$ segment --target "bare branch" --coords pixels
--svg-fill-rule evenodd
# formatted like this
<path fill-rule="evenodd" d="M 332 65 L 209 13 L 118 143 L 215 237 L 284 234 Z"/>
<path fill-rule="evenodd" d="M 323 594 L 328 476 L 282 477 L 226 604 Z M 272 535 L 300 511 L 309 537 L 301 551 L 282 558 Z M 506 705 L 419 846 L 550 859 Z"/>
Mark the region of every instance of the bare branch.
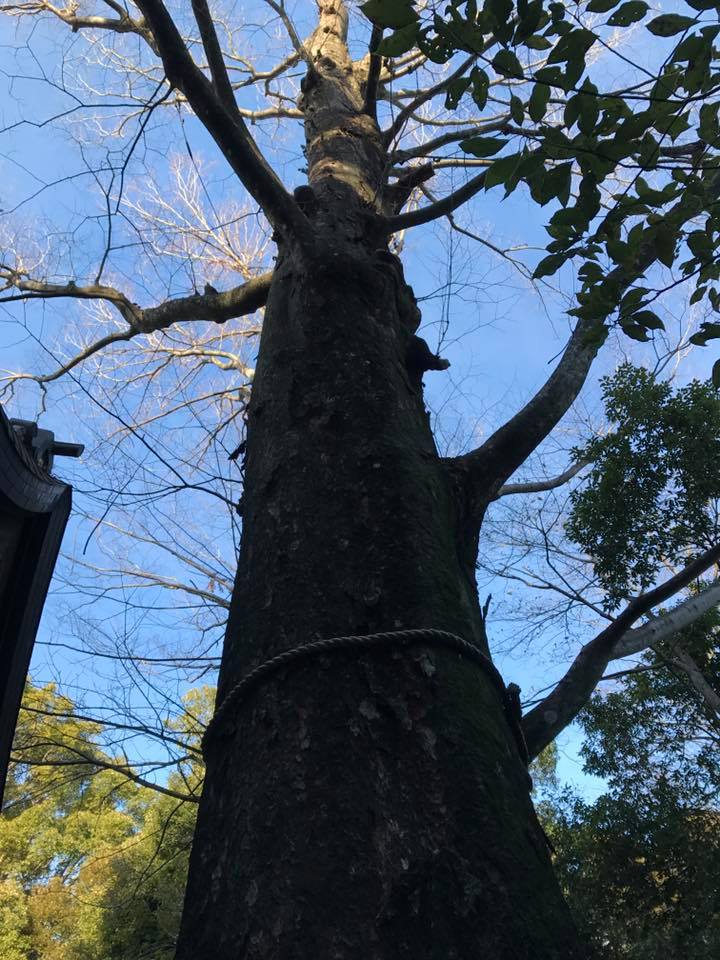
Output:
<path fill-rule="evenodd" d="M 542 481 L 508 484 L 503 485 L 496 494 L 495 499 L 510 495 L 543 492 L 557 488 L 563 485 L 578 474 L 584 467 L 588 465 L 589 461 L 581 461 L 572 465 L 562 473 L 555 477 Z"/>
<path fill-rule="evenodd" d="M 458 78 L 463 76 L 476 60 L 478 55 L 472 54 L 462 62 L 458 68 L 437 84 L 419 93 L 407 106 L 402 109 L 390 127 L 382 134 L 386 144 L 390 144 L 400 132 L 407 121 L 417 109 L 429 100 L 445 90 L 448 85 Z"/>
<path fill-rule="evenodd" d="M 103 300 L 112 304 L 128 324 L 129 329 L 109 334 L 95 341 L 70 360 L 51 373 L 44 375 L 14 374 L 13 379 L 31 379 L 35 382 L 46 383 L 57 379 L 82 362 L 113 343 L 127 341 L 137 336 L 161 330 L 183 321 L 208 320 L 219 324 L 251 313 L 265 305 L 273 273 L 263 274 L 227 291 L 194 295 L 165 301 L 153 307 L 142 308 L 130 301 L 124 294 L 112 287 L 96 284 L 81 286 L 74 283 L 58 284 L 22 278 L 5 269 L 0 272 L 7 282 L 7 287 L 17 292 L 0 296 L 0 303 L 9 301 L 66 297 L 80 299 Z"/>
<path fill-rule="evenodd" d="M 400 164 L 412 159 L 422 158 L 447 145 L 480 133 L 484 134 L 503 129 L 507 124 L 507 114 L 488 123 L 478 121 L 470 126 L 464 126 L 441 135 L 411 148 L 393 151 L 391 155 L 393 162 Z"/>
<path fill-rule="evenodd" d="M 77 15 L 77 4 L 69 4 L 63 8 L 44 0 L 21 0 L 21 2 L 0 4 L 0 12 L 13 16 L 34 15 L 45 13 L 50 13 L 69 26 L 75 32 L 83 29 L 106 30 L 117 33 L 134 33 L 140 36 L 154 49 L 154 40 L 144 21 L 131 18 L 127 11 L 122 5 L 111 0 L 102 1 L 119 15 L 117 19 L 93 15 Z"/>
<path fill-rule="evenodd" d="M 486 169 L 483 172 L 472 178 L 464 185 L 446 197 L 427 206 L 386 218 L 384 224 L 388 233 L 396 233 L 411 227 L 426 223 L 451 213 L 481 190 L 484 186 L 486 175 Z"/>
<path fill-rule="evenodd" d="M 152 29 L 169 83 L 184 94 L 198 117 L 204 125 L 243 184 L 275 227 L 291 231 L 300 239 L 308 239 L 310 234 L 309 222 L 261 153 L 242 118 L 230 112 L 215 91 L 213 86 L 194 62 L 175 24 L 161 0 L 136 0 Z"/>
<path fill-rule="evenodd" d="M 305 61 L 309 69 L 314 69 L 313 62 L 307 47 L 300 38 L 285 8 L 283 0 L 263 0 L 280 18 L 286 30 L 294 50 L 298 58 Z"/>
<path fill-rule="evenodd" d="M 107 728 L 136 733 L 140 735 L 152 737 L 181 748 L 182 750 L 192 752 L 201 757 L 202 753 L 200 749 L 167 733 L 166 729 L 157 729 L 146 725 L 122 723 L 106 719 L 101 719 L 88 715 L 75 712 L 66 712 L 42 709 L 21 704 L 21 712 L 58 719 L 65 719 L 92 723 Z"/>
<path fill-rule="evenodd" d="M 715 545 L 660 586 L 632 600 L 615 620 L 592 640 L 585 645 L 551 693 L 523 718 L 523 728 L 531 757 L 537 756 L 577 715 L 587 702 L 611 659 L 615 659 L 614 649 L 619 640 L 636 620 L 686 587 L 694 580 L 720 560 L 720 545 Z"/>
<path fill-rule="evenodd" d="M 16 754 L 11 757 L 12 762 L 31 766 L 56 767 L 90 766 L 99 769 L 105 769 L 116 772 L 141 786 L 185 802 L 199 803 L 199 796 L 191 793 L 185 794 L 149 780 L 137 774 L 129 763 L 107 761 L 91 754 L 87 754 L 75 747 L 63 743 L 63 748 L 70 751 L 79 758 L 75 760 L 60 760 L 36 761 Z M 190 757 L 182 757 L 167 763 L 154 765 L 155 769 L 164 766 L 179 764 Z"/>

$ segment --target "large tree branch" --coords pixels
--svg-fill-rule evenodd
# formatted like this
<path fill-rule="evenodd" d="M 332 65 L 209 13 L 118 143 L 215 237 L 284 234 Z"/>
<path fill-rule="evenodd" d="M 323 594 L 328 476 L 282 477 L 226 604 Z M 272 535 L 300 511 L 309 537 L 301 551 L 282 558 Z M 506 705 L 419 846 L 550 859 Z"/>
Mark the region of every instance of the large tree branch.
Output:
<path fill-rule="evenodd" d="M 592 317 L 583 317 L 578 322 L 555 369 L 546 382 L 524 407 L 477 449 L 454 461 L 466 473 L 471 513 L 477 514 L 496 496 L 501 487 L 550 433 L 574 402 L 583 386 L 599 348 L 597 341 L 592 335 L 600 321 Z M 654 244 L 649 243 L 641 248 L 632 267 L 617 267 L 608 274 L 604 281 L 617 297 L 618 304 L 623 290 L 646 271 L 655 261 L 657 256 Z"/>
<path fill-rule="evenodd" d="M 678 632 L 689 626 L 720 603 L 720 579 L 696 595 L 691 596 L 670 610 L 637 628 L 629 630 L 619 638 L 612 652 L 612 660 L 634 655 L 654 644 L 667 641 Z"/>
<path fill-rule="evenodd" d="M 200 33 L 214 87 L 220 99 L 226 108 L 233 114 L 236 110 L 237 106 L 213 20 L 206 0 L 192 0 L 193 11 Z"/>
<path fill-rule="evenodd" d="M 74 283 L 58 284 L 24 278 L 2 268 L 0 276 L 4 276 L 11 292 L 0 295 L 0 303 L 22 300 L 64 298 L 103 300 L 115 307 L 128 325 L 128 329 L 111 333 L 93 342 L 56 370 L 46 375 L 15 374 L 14 379 L 31 379 L 41 384 L 57 379 L 79 364 L 112 343 L 130 340 L 138 335 L 153 333 L 183 321 L 204 320 L 220 323 L 253 313 L 265 304 L 273 273 L 267 272 L 225 292 L 198 294 L 165 301 L 155 306 L 142 308 L 113 287 L 99 284 L 79 285 Z"/>
<path fill-rule="evenodd" d="M 680 591 L 720 560 L 720 545 L 715 545 L 663 584 L 631 601 L 617 618 L 582 649 L 554 690 L 523 718 L 522 724 L 530 756 L 535 757 L 574 719 L 587 702 L 610 661 L 616 658 L 615 647 L 636 620 Z"/>
<path fill-rule="evenodd" d="M 137 0 L 137 4 L 144 15 L 151 29 L 170 84 L 181 91 L 222 152 L 230 165 L 250 194 L 258 203 L 274 227 L 292 232 L 300 239 L 309 240 L 311 228 L 309 222 L 261 153 L 241 117 L 228 109 L 210 82 L 193 60 L 175 24 L 161 0 Z"/>
<path fill-rule="evenodd" d="M 581 319 L 577 324 L 558 364 L 548 380 L 524 407 L 492 435 L 481 447 L 459 459 L 459 463 L 467 469 L 472 480 L 481 477 L 492 484 L 491 497 L 497 496 L 504 483 L 553 429 L 577 397 L 585 381 L 598 349 L 597 343 L 589 340 L 588 336 L 596 321 Z"/>
<path fill-rule="evenodd" d="M 707 716 L 714 728 L 720 731 L 720 697 L 707 680 L 693 657 L 685 650 L 678 646 L 672 651 L 672 662 L 685 673 L 691 685 L 703 704 Z"/>
<path fill-rule="evenodd" d="M 373 119 L 377 121 L 377 96 L 382 64 L 382 57 L 375 52 L 383 38 L 383 28 L 377 25 L 373 25 L 369 47 L 369 61 L 363 110 L 367 114 Z"/>

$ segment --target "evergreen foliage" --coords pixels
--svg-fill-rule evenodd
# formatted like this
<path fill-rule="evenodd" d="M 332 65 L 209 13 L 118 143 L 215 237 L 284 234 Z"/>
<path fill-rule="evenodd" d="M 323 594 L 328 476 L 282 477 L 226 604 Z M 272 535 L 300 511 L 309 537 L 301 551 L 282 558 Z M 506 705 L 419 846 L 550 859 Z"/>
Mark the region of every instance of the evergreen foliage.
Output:
<path fill-rule="evenodd" d="M 40 688 L 31 684 L 26 689 L 13 751 L 18 760 L 12 765 L 0 827 L 0 956 L 7 960 L 168 960 L 174 952 L 196 810 L 196 806 L 138 785 L 117 770 L 104 768 L 100 764 L 121 762 L 99 747 L 100 725 L 76 718 L 74 704 L 51 684 Z M 180 724 L 189 731 L 197 727 L 196 717 L 209 714 L 213 691 L 205 688 L 191 692 L 186 701 L 188 712 Z M 203 769 L 194 761 L 169 777 L 168 785 L 199 781 Z"/>

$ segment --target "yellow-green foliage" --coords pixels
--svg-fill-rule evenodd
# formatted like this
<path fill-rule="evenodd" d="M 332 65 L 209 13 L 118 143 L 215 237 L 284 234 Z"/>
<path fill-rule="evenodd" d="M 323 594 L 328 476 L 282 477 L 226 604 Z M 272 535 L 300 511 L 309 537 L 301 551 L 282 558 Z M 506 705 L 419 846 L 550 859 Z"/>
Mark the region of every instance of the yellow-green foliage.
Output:
<path fill-rule="evenodd" d="M 197 806 L 140 786 L 117 771 L 97 765 L 119 760 L 98 747 L 99 725 L 75 717 L 74 705 L 51 685 L 40 688 L 27 686 L 13 751 L 20 761 L 12 765 L 0 825 L 0 958 L 7 960 L 168 960 L 172 957 Z M 187 695 L 187 715 L 172 723 L 172 730 L 195 742 L 211 708 L 213 691 L 206 687 Z M 203 773 L 198 761 L 185 761 L 166 783 L 181 794 L 198 785 Z"/>

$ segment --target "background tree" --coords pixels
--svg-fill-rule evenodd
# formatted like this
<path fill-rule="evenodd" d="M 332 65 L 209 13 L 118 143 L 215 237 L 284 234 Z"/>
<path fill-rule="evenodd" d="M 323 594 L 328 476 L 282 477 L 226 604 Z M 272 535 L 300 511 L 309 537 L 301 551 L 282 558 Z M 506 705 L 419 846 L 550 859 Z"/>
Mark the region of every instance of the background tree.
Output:
<path fill-rule="evenodd" d="M 35 381 L 42 384 L 110 346 L 202 316 L 221 323 L 267 305 L 247 419 L 242 541 L 218 691 L 224 721 L 207 742 L 208 767 L 179 956 L 260 954 L 290 955 L 329 942 L 338 955 L 455 949 L 459 956 L 569 956 L 582 953 L 550 878 L 548 855 L 527 798 L 527 785 L 496 675 L 437 652 L 337 655 L 266 684 L 242 710 L 231 692 L 251 666 L 315 637 L 441 626 L 488 650 L 473 572 L 485 509 L 570 408 L 611 325 L 641 339 L 663 323 L 649 307 L 670 284 L 648 271 L 690 253 L 680 272 L 699 278 L 698 298 L 714 302 L 715 180 L 714 35 L 703 13 L 648 24 L 654 35 L 688 34 L 642 76 L 617 87 L 595 86 L 592 57 L 613 45 L 611 32 L 645 18 L 646 4 L 624 4 L 601 26 L 591 10 L 527 4 L 451 5 L 444 19 L 404 1 L 364 6 L 374 25 L 369 53 L 356 60 L 346 5 L 332 0 L 298 30 L 282 5 L 270 4 L 287 32 L 292 51 L 269 73 L 248 66 L 236 46 L 238 18 L 212 18 L 204 1 L 172 18 L 161 2 L 143 0 L 131 11 L 112 3 L 106 16 L 32 3 L 7 6 L 8 13 L 52 16 L 89 38 L 96 64 L 117 63 L 132 79 L 112 111 L 136 113 L 136 127 L 111 119 L 112 150 L 100 122 L 100 149 L 80 148 L 106 199 L 102 222 L 78 213 L 74 237 L 102 223 L 103 253 L 65 257 L 61 278 L 16 257 L 5 263 L 6 302 L 65 297 L 104 301 L 123 322 Z M 420 314 L 397 255 L 408 229 L 454 214 L 479 191 L 504 183 L 508 192 L 523 180 L 538 203 L 559 202 L 550 224 L 551 250 L 533 272 L 540 280 L 574 257 L 582 259 L 574 329 L 552 376 L 521 410 L 477 448 L 456 458 L 438 458 L 422 400 L 422 374 L 447 365 L 416 335 Z M 141 309 L 136 292 L 107 281 L 127 273 L 125 237 L 119 234 L 127 167 L 157 111 L 189 105 L 270 225 L 277 252 L 275 268 L 226 291 L 181 292 L 170 281 L 163 302 Z M 578 713 L 621 637 L 642 616 L 711 567 L 720 552 L 715 544 L 662 584 L 635 598 L 585 650 L 574 673 L 529 716 L 525 727 L 535 753 Z M 291 195 L 253 141 L 244 119 L 303 119 L 308 182 Z M 439 200 L 413 205 L 432 175 L 456 167 L 487 167 Z M 170 487 L 208 489 L 213 475 L 202 462 L 180 471 L 142 435 L 140 441 L 173 477 Z M 269 107 L 245 106 L 243 90 L 268 82 Z M 301 63 L 303 80 L 299 102 L 290 103 L 286 72 Z M 447 121 L 435 112 L 439 101 L 457 105 L 466 92 L 473 98 Z M 86 89 L 112 90 L 91 66 Z M 411 73 L 416 89 L 396 92 L 396 80 Z M 83 114 L 90 101 L 76 98 L 69 110 Z M 613 195 L 627 169 L 633 186 Z M 709 320 L 698 335 L 705 341 L 717 333 Z M 127 431 L 128 419 L 116 405 L 113 414 Z M 382 26 L 395 30 L 381 48 Z M 459 142 L 470 156 L 452 157 Z M 275 909 L 280 889 L 287 912 Z"/>
<path fill-rule="evenodd" d="M 3 891 L 3 925 L 0 934 L 3 956 L 23 960 L 41 956 L 58 960 L 89 960 L 96 957 L 160 960 L 173 954 L 187 870 L 187 862 L 197 806 L 182 796 L 197 787 L 203 766 L 193 758 L 167 779 L 162 792 L 101 746 L 102 726 L 77 716 L 73 703 L 50 687 L 27 687 L 14 747 L 14 758 L 0 826 L 0 885 Z M 198 690 L 186 701 L 190 712 L 181 725 L 190 745 L 200 743 L 196 716 L 208 716 L 211 701 L 206 690 Z M 177 736 L 177 723 L 167 736 Z"/>
<path fill-rule="evenodd" d="M 713 385 L 694 381 L 679 389 L 648 371 L 626 363 L 601 381 L 607 424 L 602 433 L 574 451 L 577 466 L 586 470 L 583 479 L 570 491 L 538 511 L 534 504 L 498 521 L 501 535 L 513 545 L 502 565 L 488 568 L 493 572 L 555 598 L 555 605 L 543 605 L 537 614 L 545 628 L 551 615 L 567 634 L 617 623 L 657 580 L 663 568 L 676 577 L 716 544 L 718 533 L 718 470 L 720 405 Z M 538 716 L 544 711 L 558 708 L 556 718 L 546 726 L 562 729 L 573 706 L 583 703 L 611 661 L 636 655 L 659 644 L 674 643 L 674 659 L 712 715 L 719 706 L 702 668 L 680 642 L 681 631 L 717 606 L 720 590 L 717 580 L 700 577 L 687 581 L 673 606 L 657 611 L 643 624 L 625 632 L 598 652 L 603 630 L 574 657 L 558 689 L 531 710 L 524 720 L 534 752 L 533 736 L 539 736 Z M 528 492 L 520 483 L 516 492 Z"/>
<path fill-rule="evenodd" d="M 575 915 L 605 956 L 644 959 L 666 952 L 701 958 L 717 952 L 720 934 L 720 904 L 716 879 L 720 865 L 720 822 L 718 818 L 718 716 L 697 693 L 681 659 L 686 653 L 702 666 L 704 680 L 716 696 L 720 688 L 717 672 L 717 610 L 681 633 L 674 641 L 644 655 L 639 665 L 614 682 L 612 692 L 595 696 L 580 718 L 588 738 L 583 749 L 587 770 L 606 778 L 609 790 L 591 805 L 569 795 L 543 808 L 557 854 L 555 862 Z"/>

